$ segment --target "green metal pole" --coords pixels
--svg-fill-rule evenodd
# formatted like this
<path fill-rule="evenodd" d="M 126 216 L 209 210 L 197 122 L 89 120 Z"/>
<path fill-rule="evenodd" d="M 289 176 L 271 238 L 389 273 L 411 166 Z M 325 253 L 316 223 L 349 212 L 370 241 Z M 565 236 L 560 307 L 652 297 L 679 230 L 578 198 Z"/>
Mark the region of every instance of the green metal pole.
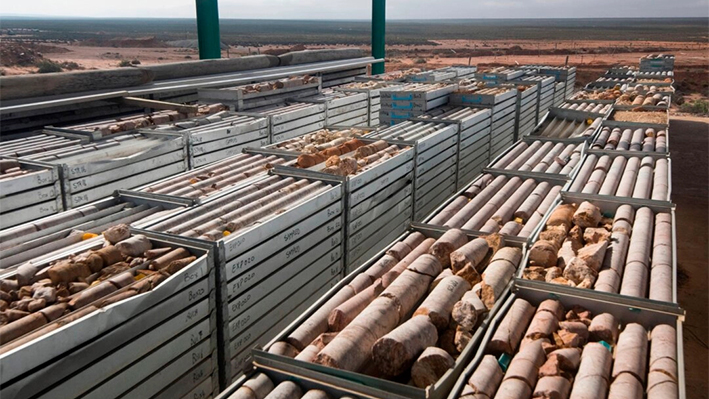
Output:
<path fill-rule="evenodd" d="M 385 59 L 385 48 L 386 0 L 372 0 L 372 56 L 376 59 Z M 383 62 L 372 65 L 372 74 L 380 74 L 385 72 L 385 66 Z"/>
<path fill-rule="evenodd" d="M 218 9 L 218 0 L 196 0 L 196 9 L 198 36 L 198 43 L 200 59 L 216 59 L 221 58 L 221 46 Z"/>

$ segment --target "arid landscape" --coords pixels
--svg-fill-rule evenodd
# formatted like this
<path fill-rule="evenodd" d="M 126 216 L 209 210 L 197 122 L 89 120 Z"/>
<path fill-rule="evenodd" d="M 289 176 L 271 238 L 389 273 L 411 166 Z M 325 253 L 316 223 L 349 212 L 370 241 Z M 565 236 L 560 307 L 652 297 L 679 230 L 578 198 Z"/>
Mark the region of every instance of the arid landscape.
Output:
<path fill-rule="evenodd" d="M 684 19 L 513 20 L 392 21 L 388 24 L 387 41 L 387 71 L 412 67 L 431 68 L 459 64 L 487 66 L 537 63 L 559 65 L 567 62 L 578 67 L 577 83 L 579 87 L 598 76 L 611 65 L 637 65 L 640 56 L 660 52 L 676 54 L 675 77 L 679 102 L 709 97 L 709 38 L 706 18 Z M 10 19 L 3 21 L 0 39 L 0 66 L 4 75 L 37 73 L 42 65 L 50 70 L 57 65 L 63 70 L 116 68 L 139 64 L 168 63 L 198 58 L 194 20 L 54 20 Z M 221 24 L 224 57 L 237 57 L 250 54 L 279 54 L 292 49 L 346 47 L 358 47 L 369 53 L 369 27 L 367 21 L 278 21 L 224 20 Z"/>

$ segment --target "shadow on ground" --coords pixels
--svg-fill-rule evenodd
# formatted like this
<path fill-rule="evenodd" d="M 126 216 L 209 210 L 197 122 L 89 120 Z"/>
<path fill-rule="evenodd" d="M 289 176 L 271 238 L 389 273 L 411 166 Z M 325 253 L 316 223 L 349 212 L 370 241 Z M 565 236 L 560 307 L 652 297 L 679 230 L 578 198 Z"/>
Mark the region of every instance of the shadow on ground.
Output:
<path fill-rule="evenodd" d="M 709 260 L 709 119 L 687 118 L 672 118 L 670 129 L 670 150 L 672 162 L 672 199 L 676 204 L 678 264 L 678 297 L 680 305 L 686 310 L 686 320 L 684 324 L 684 345 L 686 382 L 688 397 L 699 399 L 709 397 L 709 382 L 706 374 L 709 369 L 709 280 L 708 276 Z"/>

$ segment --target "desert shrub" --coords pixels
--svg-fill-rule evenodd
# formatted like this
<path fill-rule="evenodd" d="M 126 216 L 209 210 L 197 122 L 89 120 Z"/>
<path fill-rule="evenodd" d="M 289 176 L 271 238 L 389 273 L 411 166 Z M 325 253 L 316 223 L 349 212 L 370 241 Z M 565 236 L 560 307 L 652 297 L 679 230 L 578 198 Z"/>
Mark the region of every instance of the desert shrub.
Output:
<path fill-rule="evenodd" d="M 680 111 L 693 114 L 709 114 L 709 101 L 705 100 L 693 100 L 695 101 L 686 102 L 680 106 Z"/>
<path fill-rule="evenodd" d="M 63 69 L 59 63 L 49 60 L 43 60 L 38 62 L 36 66 L 37 66 L 38 70 L 36 71 L 39 73 L 49 73 L 62 72 Z"/>
<path fill-rule="evenodd" d="M 61 68 L 67 70 L 72 70 L 83 69 L 78 63 L 71 61 L 66 61 L 61 63 Z"/>
<path fill-rule="evenodd" d="M 123 59 L 125 60 L 121 60 L 118 65 L 120 67 L 127 67 L 131 66 L 131 61 L 127 60 Z"/>
<path fill-rule="evenodd" d="M 419 58 L 414 61 L 415 64 L 425 64 L 426 62 L 427 61 L 423 58 Z"/>

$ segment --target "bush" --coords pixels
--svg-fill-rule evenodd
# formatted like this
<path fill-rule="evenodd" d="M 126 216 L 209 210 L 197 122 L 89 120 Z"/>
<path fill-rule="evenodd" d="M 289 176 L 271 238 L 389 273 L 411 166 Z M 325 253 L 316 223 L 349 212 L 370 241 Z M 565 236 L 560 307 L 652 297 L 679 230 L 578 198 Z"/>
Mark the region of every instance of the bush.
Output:
<path fill-rule="evenodd" d="M 693 101 L 687 102 L 681 105 L 680 110 L 682 112 L 693 114 L 709 114 L 709 101 L 705 100 L 695 100 Z"/>
<path fill-rule="evenodd" d="M 131 65 L 131 61 L 127 60 L 123 59 L 125 60 L 121 60 L 118 65 L 120 67 L 130 67 Z"/>
<path fill-rule="evenodd" d="M 62 68 L 60 64 L 50 60 L 43 60 L 39 62 L 38 62 L 36 66 L 38 67 L 38 73 L 49 73 L 62 72 Z"/>
<path fill-rule="evenodd" d="M 66 70 L 71 70 L 84 69 L 78 63 L 70 61 L 64 61 L 66 62 L 62 62 L 61 67 L 62 68 Z"/>
<path fill-rule="evenodd" d="M 426 64 L 426 60 L 422 58 L 419 58 L 414 61 L 415 64 Z"/>

